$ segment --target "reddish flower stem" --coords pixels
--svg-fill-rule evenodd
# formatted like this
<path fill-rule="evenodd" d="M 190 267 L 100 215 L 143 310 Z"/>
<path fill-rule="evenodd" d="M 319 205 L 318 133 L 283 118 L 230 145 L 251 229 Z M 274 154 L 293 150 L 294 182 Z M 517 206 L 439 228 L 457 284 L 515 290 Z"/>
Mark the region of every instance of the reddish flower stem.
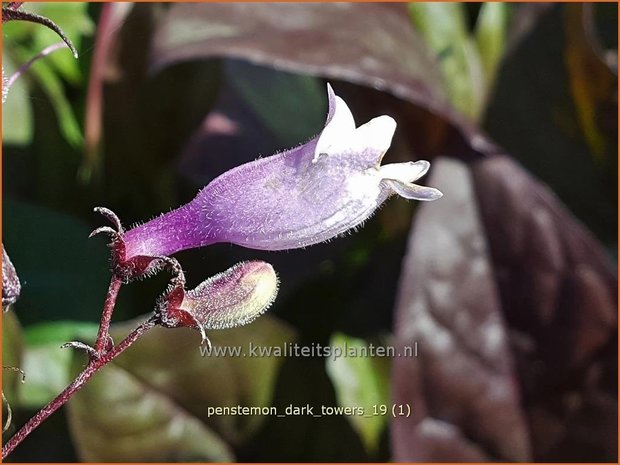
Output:
<path fill-rule="evenodd" d="M 113 275 L 109 287 L 104 305 L 100 324 L 95 345 L 95 352 L 101 357 L 105 351 L 109 338 L 109 329 L 113 312 L 122 282 L 116 275 Z"/>
<path fill-rule="evenodd" d="M 78 58 L 78 54 L 77 50 L 73 44 L 58 25 L 48 18 L 41 16 L 37 14 L 17 9 L 6 7 L 2 7 L 2 23 L 13 20 L 20 20 L 40 24 L 52 30 L 61 37 L 64 43 L 68 46 L 75 58 Z M 15 5 L 20 2 L 14 2 L 13 5 Z"/>
<path fill-rule="evenodd" d="M 30 69 L 34 63 L 56 51 L 67 47 L 64 42 L 59 42 L 49 46 L 45 48 L 32 58 L 25 63 L 20 66 L 7 80 L 4 85 L 6 90 L 11 88 L 11 87 L 19 77 Z"/>
<path fill-rule="evenodd" d="M 143 334 L 157 324 L 157 318 L 153 316 L 138 326 L 121 342 L 106 352 L 97 350 L 99 357 L 91 357 L 88 364 L 72 383 L 68 386 L 54 399 L 45 406 L 17 431 L 2 448 L 2 456 L 3 460 L 35 429 L 52 414 L 67 402 L 75 393 L 79 391 L 92 376 L 99 370 L 114 359 L 134 343 Z M 114 277 L 111 282 L 105 303 L 96 346 L 106 348 L 111 317 L 122 282 Z"/>

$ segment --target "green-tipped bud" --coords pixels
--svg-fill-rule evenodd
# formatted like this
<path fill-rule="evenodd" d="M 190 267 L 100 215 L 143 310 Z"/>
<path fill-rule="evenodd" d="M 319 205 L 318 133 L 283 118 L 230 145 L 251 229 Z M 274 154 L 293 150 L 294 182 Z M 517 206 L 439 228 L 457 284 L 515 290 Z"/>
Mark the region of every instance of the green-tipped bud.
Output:
<path fill-rule="evenodd" d="M 192 327 L 200 330 L 206 341 L 205 331 L 211 329 L 222 329 L 242 326 L 251 322 L 267 310 L 276 297 L 278 289 L 278 278 L 271 264 L 259 261 L 242 262 L 208 279 L 192 290 L 186 291 L 182 284 L 173 285 L 158 301 L 156 310 L 164 327 Z"/>

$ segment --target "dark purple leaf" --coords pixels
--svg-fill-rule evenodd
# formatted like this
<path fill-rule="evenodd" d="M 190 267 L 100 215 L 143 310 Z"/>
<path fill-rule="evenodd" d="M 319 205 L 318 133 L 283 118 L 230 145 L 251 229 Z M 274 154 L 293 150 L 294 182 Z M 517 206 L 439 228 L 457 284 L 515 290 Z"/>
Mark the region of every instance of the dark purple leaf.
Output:
<path fill-rule="evenodd" d="M 616 278 L 605 251 L 544 185 L 536 181 L 508 157 L 497 155 L 464 166 L 454 161 L 437 160 L 430 181 L 444 191 L 444 198 L 431 206 L 422 206 L 414 223 L 397 306 L 396 334 L 400 345 L 420 341 L 419 359 L 396 358 L 393 391 L 396 404 L 412 403 L 413 417 L 395 419 L 392 440 L 396 460 L 416 461 L 562 460 L 614 460 L 616 411 Z"/>
<path fill-rule="evenodd" d="M 396 335 L 399 347 L 419 342 L 419 358 L 394 358 L 393 397 L 396 404 L 411 404 L 411 418 L 398 417 L 392 422 L 392 441 L 394 460 L 401 461 L 531 461 L 527 425 L 520 407 L 518 387 L 508 341 L 508 330 L 504 323 L 489 250 L 477 210 L 473 183 L 468 166 L 452 159 L 437 159 L 429 181 L 443 189 L 444 197 L 432 205 L 422 205 L 415 219 L 401 281 L 397 310 Z"/>
<path fill-rule="evenodd" d="M 456 129 L 475 149 L 486 149 L 491 145 L 464 117 L 455 112 L 447 102 L 438 65 L 423 41 L 413 29 L 405 5 L 362 4 L 348 3 L 318 4 L 314 3 L 294 4 L 283 3 L 265 4 L 237 3 L 181 3 L 172 6 L 156 30 L 151 61 L 152 69 L 157 70 L 179 62 L 216 57 L 240 58 L 281 70 L 308 74 L 345 81 L 388 92 L 445 120 L 451 128 Z M 401 111 L 414 112 L 413 108 Z"/>
<path fill-rule="evenodd" d="M 617 412 L 616 387 L 616 335 L 617 279 L 610 258 L 598 242 L 559 202 L 553 193 L 536 181 L 508 157 L 498 156 L 480 162 L 472 166 L 482 222 L 486 231 L 505 319 L 510 329 L 514 356 L 518 367 L 524 407 L 528 417 L 532 434 L 535 460 L 570 461 L 579 454 L 585 454 L 580 460 L 615 461 L 615 433 L 607 427 L 615 424 Z M 602 434 L 593 435 L 584 430 L 584 418 L 588 418 L 589 430 L 601 429 Z M 601 408 L 602 403 L 614 408 Z"/>
<path fill-rule="evenodd" d="M 422 41 L 413 31 L 405 9 L 389 8 L 376 4 L 202 4 L 183 3 L 172 6 L 156 32 L 151 63 L 156 70 L 177 62 L 216 56 L 237 57 L 283 69 L 321 75 L 378 87 L 399 85 L 412 89 L 423 100 L 442 97 L 440 74 Z M 408 56 L 409 60 L 402 60 L 401 56 Z"/>

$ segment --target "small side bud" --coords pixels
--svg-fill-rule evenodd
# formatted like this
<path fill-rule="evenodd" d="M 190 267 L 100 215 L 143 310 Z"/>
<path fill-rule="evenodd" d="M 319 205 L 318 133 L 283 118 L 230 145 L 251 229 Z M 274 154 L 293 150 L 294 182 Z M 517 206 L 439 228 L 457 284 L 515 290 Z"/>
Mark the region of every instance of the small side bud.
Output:
<path fill-rule="evenodd" d="M 265 312 L 275 299 L 278 289 L 278 278 L 271 264 L 259 261 L 242 262 L 208 279 L 192 290 L 186 291 L 181 283 L 171 286 L 162 297 L 158 299 L 156 310 L 161 325 L 167 327 L 192 327 L 201 331 L 203 342 L 207 341 L 206 330 L 231 328 L 246 325 Z"/>

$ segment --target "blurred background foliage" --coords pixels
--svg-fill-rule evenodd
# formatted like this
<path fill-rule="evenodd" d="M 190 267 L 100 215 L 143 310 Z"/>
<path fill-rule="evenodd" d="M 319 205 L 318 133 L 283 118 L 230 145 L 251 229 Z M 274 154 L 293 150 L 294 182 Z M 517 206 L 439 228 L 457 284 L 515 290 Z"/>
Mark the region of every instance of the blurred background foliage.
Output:
<path fill-rule="evenodd" d="M 347 344 L 357 346 L 429 338 L 419 360 L 401 361 L 390 368 L 390 359 L 208 359 L 200 357 L 197 334 L 187 330 L 156 330 L 103 371 L 64 409 L 33 434 L 9 459 L 15 461 L 231 461 L 544 460 L 614 461 L 616 457 L 616 363 L 617 145 L 617 4 L 412 3 L 408 4 L 175 4 L 27 3 L 23 8 L 53 19 L 79 48 L 79 60 L 63 49 L 40 61 L 13 86 L 3 109 L 3 241 L 23 283 L 22 296 L 3 318 L 3 364 L 24 368 L 27 383 L 16 383 L 18 375 L 5 371 L 3 387 L 16 416 L 8 435 L 65 386 L 85 359 L 57 347 L 70 339 L 93 339 L 109 277 L 105 241 L 86 237 L 103 220 L 92 213 L 93 206 L 108 206 L 129 226 L 189 201 L 199 189 L 227 169 L 307 140 L 321 129 L 326 111 L 325 86 L 327 79 L 350 105 L 358 123 L 387 112 L 400 124 L 385 162 L 424 158 L 436 162 L 435 187 L 458 187 L 439 219 L 427 211 L 429 227 L 410 227 L 420 206 L 393 198 L 359 232 L 306 250 L 271 253 L 222 244 L 178 254 L 191 286 L 245 258 L 271 261 L 282 279 L 280 294 L 270 313 L 249 327 L 212 333 L 214 344 Z M 442 385 L 465 386 L 459 377 L 440 380 L 431 360 L 447 366 L 458 358 L 432 351 L 441 331 L 423 326 L 419 315 L 409 312 L 407 266 L 426 278 L 451 252 L 432 225 L 459 232 L 470 222 L 486 247 L 490 292 L 480 297 L 501 328 L 502 351 L 497 387 L 517 373 L 518 393 L 507 394 L 514 422 L 486 432 L 483 418 L 504 415 L 493 407 L 465 411 L 466 395 L 442 399 Z M 368 406 L 396 402 L 411 402 L 416 413 L 409 422 L 385 417 L 206 417 L 207 406 L 232 405 Z M 3 66 L 7 74 L 58 38 L 40 25 L 14 21 L 3 24 Z M 115 341 L 132 328 L 128 321 L 149 312 L 167 280 L 161 276 L 123 288 L 115 316 Z M 486 287 L 453 271 L 443 288 L 462 286 L 448 304 L 448 333 L 459 336 L 458 314 L 471 312 L 471 290 Z M 441 442 L 419 429 L 427 417 L 448 430 L 449 442 Z M 525 252 L 511 255 L 513 235 L 521 227 L 530 240 Z M 583 293 L 567 294 L 575 269 L 588 275 Z M 419 243 L 436 252 L 435 265 L 423 269 Z M 536 305 L 544 301 L 554 310 L 544 323 Z M 466 340 L 457 350 L 476 353 L 476 340 Z M 469 174 L 463 177 L 444 160 L 457 160 Z M 485 168 L 506 155 L 518 163 Z M 512 181 L 523 180 L 509 195 L 500 188 Z M 480 326 L 460 337 L 473 339 Z M 536 260 L 551 254 L 550 266 Z M 502 445 L 518 436 L 512 449 Z"/>

